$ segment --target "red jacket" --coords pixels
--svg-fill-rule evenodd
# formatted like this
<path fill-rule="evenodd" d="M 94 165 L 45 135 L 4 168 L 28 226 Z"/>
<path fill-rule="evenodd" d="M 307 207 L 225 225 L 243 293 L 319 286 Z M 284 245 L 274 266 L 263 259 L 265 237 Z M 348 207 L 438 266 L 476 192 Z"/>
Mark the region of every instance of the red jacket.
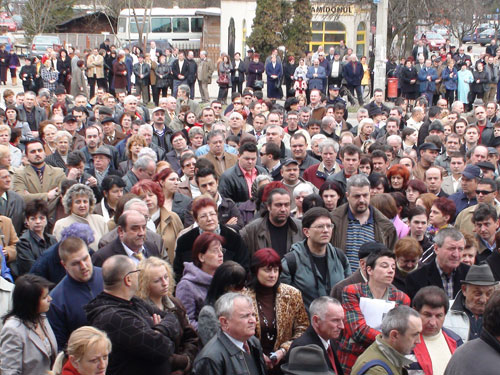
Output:
<path fill-rule="evenodd" d="M 415 355 L 417 362 L 413 363 L 410 367 L 411 370 L 422 370 L 425 375 L 433 375 L 433 372 L 431 359 L 424 341 L 422 335 L 420 335 L 420 343 L 416 345 L 413 351 L 413 355 Z M 443 328 L 442 332 L 452 355 L 454 353 L 458 346 L 462 345 L 463 343 L 462 339 L 457 334 L 450 330 Z"/>
<path fill-rule="evenodd" d="M 324 172 L 324 167 L 323 163 L 319 163 L 311 166 L 307 168 L 304 172 L 303 176 L 304 180 L 309 181 L 319 189 L 321 188 L 321 186 L 326 180 L 328 176 Z M 337 162 L 335 165 L 335 173 L 339 172 L 341 169 Z"/>

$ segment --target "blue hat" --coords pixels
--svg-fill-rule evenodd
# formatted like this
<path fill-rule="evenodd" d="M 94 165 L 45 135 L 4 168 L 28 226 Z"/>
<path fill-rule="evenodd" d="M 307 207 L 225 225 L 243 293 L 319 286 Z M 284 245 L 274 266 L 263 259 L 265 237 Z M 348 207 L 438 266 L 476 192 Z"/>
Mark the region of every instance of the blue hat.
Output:
<path fill-rule="evenodd" d="M 463 176 L 469 179 L 481 178 L 482 176 L 482 172 L 479 166 L 471 164 L 467 165 L 462 173 Z"/>

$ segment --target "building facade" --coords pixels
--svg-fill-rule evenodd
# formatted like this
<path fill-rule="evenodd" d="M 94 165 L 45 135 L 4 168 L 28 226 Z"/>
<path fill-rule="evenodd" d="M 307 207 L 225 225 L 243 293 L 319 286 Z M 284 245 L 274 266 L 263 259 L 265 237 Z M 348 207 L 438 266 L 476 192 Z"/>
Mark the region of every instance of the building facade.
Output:
<path fill-rule="evenodd" d="M 311 25 L 312 37 L 308 47 L 314 51 L 321 45 L 327 52 L 329 47 L 338 45 L 343 39 L 346 45 L 354 50 L 359 57 L 368 54 L 370 35 L 370 16 L 371 6 L 355 4 L 348 1 L 344 4 L 338 1 L 322 0 L 318 1 L 312 0 L 312 20 Z M 255 0 L 221 0 L 221 51 L 228 52 L 234 47 L 234 52 L 243 52 L 250 48 L 246 44 L 246 40 L 251 33 L 257 5 Z"/>

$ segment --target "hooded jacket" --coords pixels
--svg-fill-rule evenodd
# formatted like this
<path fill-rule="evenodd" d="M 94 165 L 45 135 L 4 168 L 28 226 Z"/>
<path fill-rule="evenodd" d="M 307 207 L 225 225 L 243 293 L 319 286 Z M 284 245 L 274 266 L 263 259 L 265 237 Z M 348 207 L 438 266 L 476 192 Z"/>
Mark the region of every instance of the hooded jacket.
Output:
<path fill-rule="evenodd" d="M 198 325 L 197 320 L 199 313 L 204 304 L 208 289 L 212 280 L 212 275 L 205 272 L 191 262 L 184 262 L 184 271 L 183 276 L 179 282 L 176 289 L 176 296 L 185 308 L 191 324 L 196 330 Z"/>

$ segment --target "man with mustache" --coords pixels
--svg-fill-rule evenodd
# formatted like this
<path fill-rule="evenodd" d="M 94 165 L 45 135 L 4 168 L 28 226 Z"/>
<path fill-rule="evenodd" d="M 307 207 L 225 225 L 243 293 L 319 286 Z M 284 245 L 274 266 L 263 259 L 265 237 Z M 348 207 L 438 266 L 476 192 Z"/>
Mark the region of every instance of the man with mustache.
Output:
<path fill-rule="evenodd" d="M 359 265 L 359 259 L 358 254 L 359 248 L 363 243 L 370 242 L 378 242 L 383 244 L 392 250 L 397 239 L 397 235 L 394 226 L 391 221 L 384 216 L 380 211 L 370 205 L 370 183 L 367 177 L 361 174 L 351 176 L 347 182 L 346 195 L 348 203 L 344 204 L 332 211 L 332 221 L 334 225 L 334 234 L 332 237 L 332 244 L 336 247 L 342 249 L 345 253 L 349 261 L 352 271 L 358 270 Z"/>

